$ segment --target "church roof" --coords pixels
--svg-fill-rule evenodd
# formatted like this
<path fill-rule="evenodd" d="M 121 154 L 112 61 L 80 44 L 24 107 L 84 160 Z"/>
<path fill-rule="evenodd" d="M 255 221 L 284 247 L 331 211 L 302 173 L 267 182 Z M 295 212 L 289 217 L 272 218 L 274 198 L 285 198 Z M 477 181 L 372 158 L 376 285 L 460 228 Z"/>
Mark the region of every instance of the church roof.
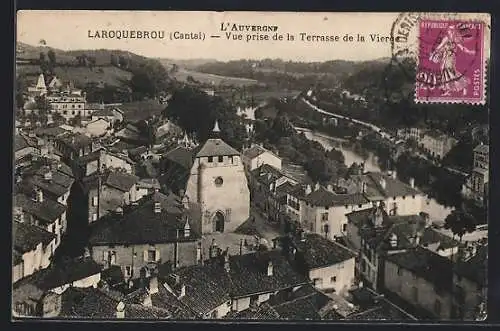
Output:
<path fill-rule="evenodd" d="M 208 139 L 206 142 L 197 154 L 196 157 L 219 156 L 226 156 L 239 155 L 240 153 L 235 149 L 226 143 L 221 139 Z"/>

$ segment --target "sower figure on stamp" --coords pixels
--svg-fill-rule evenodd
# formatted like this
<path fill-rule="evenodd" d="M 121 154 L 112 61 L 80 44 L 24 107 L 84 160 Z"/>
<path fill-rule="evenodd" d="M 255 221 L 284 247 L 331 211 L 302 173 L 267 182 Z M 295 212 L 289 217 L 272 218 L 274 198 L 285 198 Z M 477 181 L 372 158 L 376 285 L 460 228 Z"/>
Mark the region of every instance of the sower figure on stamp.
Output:
<path fill-rule="evenodd" d="M 463 45 L 463 37 L 458 32 L 456 26 L 450 25 L 445 36 L 443 38 L 439 44 L 430 55 L 429 60 L 435 63 L 440 63 L 440 67 L 443 81 L 444 81 L 443 88 L 444 91 L 443 96 L 448 96 L 452 92 L 456 92 L 463 91 L 464 97 L 467 93 L 467 87 L 470 83 L 469 79 L 464 74 L 459 72 L 456 67 L 456 54 L 458 50 L 470 55 L 475 55 L 475 50 L 470 50 Z"/>

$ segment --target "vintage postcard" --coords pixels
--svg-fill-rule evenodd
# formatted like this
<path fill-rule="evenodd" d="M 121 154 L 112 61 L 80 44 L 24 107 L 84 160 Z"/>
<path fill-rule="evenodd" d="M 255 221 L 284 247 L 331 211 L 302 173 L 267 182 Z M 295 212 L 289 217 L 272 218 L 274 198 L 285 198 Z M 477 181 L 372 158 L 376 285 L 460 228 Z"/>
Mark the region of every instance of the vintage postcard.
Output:
<path fill-rule="evenodd" d="M 17 18 L 14 161 L 15 167 L 12 230 L 12 319 L 19 321 L 29 318 L 101 320 L 350 321 L 408 321 L 485 320 L 487 315 L 489 128 L 490 15 L 477 13 L 352 13 L 113 11 L 18 11 Z"/>

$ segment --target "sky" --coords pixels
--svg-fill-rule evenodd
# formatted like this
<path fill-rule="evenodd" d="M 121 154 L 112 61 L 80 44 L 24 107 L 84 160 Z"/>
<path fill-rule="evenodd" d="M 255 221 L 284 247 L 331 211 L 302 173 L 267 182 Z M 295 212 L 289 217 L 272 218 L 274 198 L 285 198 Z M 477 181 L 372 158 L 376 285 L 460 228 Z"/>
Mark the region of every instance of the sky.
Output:
<path fill-rule="evenodd" d="M 324 13 L 220 12 L 180 12 L 112 11 L 19 11 L 17 15 L 17 40 L 32 45 L 38 45 L 41 39 L 45 40 L 48 46 L 64 50 L 89 49 L 121 49 L 149 57 L 179 59 L 198 59 L 203 58 L 223 61 L 246 58 L 250 59 L 279 58 L 286 60 L 310 62 L 334 60 L 338 59 L 360 61 L 382 58 L 391 56 L 390 42 L 370 42 L 370 35 L 390 36 L 391 27 L 398 14 L 394 13 Z M 227 40 L 225 32 L 221 32 L 221 24 L 270 25 L 278 27 L 277 34 L 283 36 L 284 41 L 246 41 L 248 34 L 268 35 L 271 39 L 275 32 L 260 33 L 256 32 L 245 33 L 244 40 Z M 166 35 L 164 39 L 115 39 L 92 38 L 101 30 L 112 31 L 122 30 L 161 31 Z M 182 33 L 204 33 L 206 40 L 171 40 L 169 36 L 176 31 Z M 341 40 L 330 42 L 317 42 L 301 40 L 300 34 L 338 36 Z M 342 38 L 347 34 L 352 35 L 354 42 L 344 42 Z M 365 36 L 365 42 L 356 42 L 358 34 Z M 295 36 L 295 41 L 286 41 L 287 33 Z M 210 35 L 221 35 L 218 39 L 210 38 Z"/>

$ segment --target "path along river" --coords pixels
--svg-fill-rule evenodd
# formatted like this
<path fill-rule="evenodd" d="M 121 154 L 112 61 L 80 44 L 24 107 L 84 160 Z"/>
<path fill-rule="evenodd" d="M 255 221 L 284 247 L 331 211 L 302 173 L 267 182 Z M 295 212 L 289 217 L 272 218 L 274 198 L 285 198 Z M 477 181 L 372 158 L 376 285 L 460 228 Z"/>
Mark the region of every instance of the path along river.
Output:
<path fill-rule="evenodd" d="M 382 171 L 378 165 L 377 157 L 371 152 L 366 160 L 344 144 L 345 140 L 332 137 L 306 129 L 296 128 L 299 132 L 303 132 L 308 139 L 319 142 L 325 149 L 329 150 L 333 148 L 340 150 L 343 154 L 345 159 L 345 163 L 348 167 L 355 162 L 359 164 L 360 163 L 365 162 L 365 171 L 372 171 L 377 172 Z M 429 214 L 432 221 L 443 222 L 447 215 L 452 211 L 451 207 L 443 206 L 433 199 L 427 199 L 424 205 L 424 209 L 423 211 Z"/>

